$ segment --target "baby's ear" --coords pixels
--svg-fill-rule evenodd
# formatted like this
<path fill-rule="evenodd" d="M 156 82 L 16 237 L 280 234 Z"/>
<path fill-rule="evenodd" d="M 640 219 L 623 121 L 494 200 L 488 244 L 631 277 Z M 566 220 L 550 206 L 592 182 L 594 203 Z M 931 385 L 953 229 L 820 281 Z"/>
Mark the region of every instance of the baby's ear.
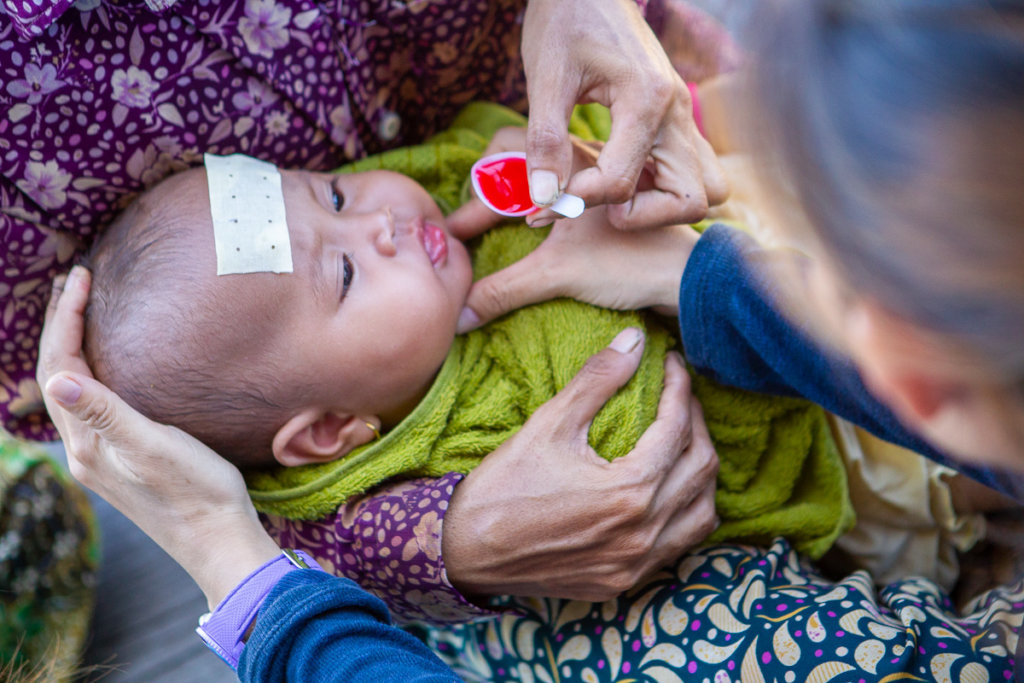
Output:
<path fill-rule="evenodd" d="M 367 426 L 367 422 L 376 423 L 376 417 L 365 418 L 314 408 L 307 408 L 287 421 L 274 436 L 272 447 L 275 459 L 281 464 L 287 467 L 327 462 L 338 459 L 357 447 L 375 438 L 375 432 Z"/>

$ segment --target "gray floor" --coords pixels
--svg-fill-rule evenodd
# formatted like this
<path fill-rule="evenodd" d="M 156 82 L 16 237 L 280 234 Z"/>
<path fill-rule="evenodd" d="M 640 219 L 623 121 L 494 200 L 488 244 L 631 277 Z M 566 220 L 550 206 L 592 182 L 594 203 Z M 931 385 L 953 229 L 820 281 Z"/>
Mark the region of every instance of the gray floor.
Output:
<path fill-rule="evenodd" d="M 198 616 L 206 611 L 206 601 L 189 576 L 163 551 L 126 518 L 101 499 L 89 493 L 102 535 L 103 556 L 97 591 L 97 601 L 84 665 L 95 668 L 82 679 L 110 683 L 176 683 L 238 681 L 232 671 L 204 645 L 194 631 Z M 62 449 L 54 448 L 54 454 L 63 459 Z"/>

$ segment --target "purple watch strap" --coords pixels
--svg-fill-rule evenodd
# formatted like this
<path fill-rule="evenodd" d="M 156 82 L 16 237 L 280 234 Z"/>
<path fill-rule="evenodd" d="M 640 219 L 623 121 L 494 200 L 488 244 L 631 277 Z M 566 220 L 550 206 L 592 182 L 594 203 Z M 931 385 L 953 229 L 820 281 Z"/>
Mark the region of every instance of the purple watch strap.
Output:
<path fill-rule="evenodd" d="M 225 597 L 212 612 L 202 616 L 196 631 L 210 649 L 219 655 L 232 669 L 237 669 L 239 657 L 245 645 L 243 638 L 269 593 L 284 575 L 296 569 L 307 568 L 322 570 L 312 557 L 303 551 L 284 550 L 281 555 L 269 561 L 252 572 Z"/>

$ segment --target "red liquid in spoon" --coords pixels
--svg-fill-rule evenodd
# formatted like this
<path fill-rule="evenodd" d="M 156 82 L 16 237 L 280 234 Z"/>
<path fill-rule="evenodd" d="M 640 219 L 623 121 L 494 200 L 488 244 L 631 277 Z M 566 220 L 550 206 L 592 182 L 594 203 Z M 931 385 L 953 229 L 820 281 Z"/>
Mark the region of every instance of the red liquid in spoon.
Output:
<path fill-rule="evenodd" d="M 537 210 L 530 197 L 525 158 L 517 157 L 504 157 L 478 165 L 474 170 L 479 189 L 486 199 L 496 210 L 513 214 L 524 214 Z"/>

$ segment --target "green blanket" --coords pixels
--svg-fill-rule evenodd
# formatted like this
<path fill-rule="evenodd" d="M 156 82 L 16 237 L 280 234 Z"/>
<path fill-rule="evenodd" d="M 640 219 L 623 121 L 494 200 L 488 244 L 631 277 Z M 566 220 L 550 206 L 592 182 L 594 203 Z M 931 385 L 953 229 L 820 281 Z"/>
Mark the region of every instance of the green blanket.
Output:
<path fill-rule="evenodd" d="M 646 329 L 647 346 L 637 374 L 597 415 L 590 430 L 590 442 L 601 456 L 610 459 L 627 454 L 654 419 L 663 381 L 665 353 L 677 342 L 669 332 L 643 313 L 610 311 L 563 299 L 524 308 L 457 339 L 427 396 L 406 419 L 380 439 L 330 463 L 248 474 L 249 492 L 259 510 L 292 518 L 317 519 L 335 510 L 341 502 L 392 477 L 438 476 L 451 471 L 467 472 L 520 428 L 530 414 L 566 385 L 589 356 L 605 347 L 614 335 L 630 324 Z M 721 462 L 716 503 L 722 524 L 710 540 L 740 540 L 767 544 L 775 536 L 786 536 L 798 550 L 818 558 L 853 521 L 844 470 L 821 409 L 795 399 L 762 396 L 721 386 L 695 375 L 694 390 L 701 402 Z M 343 172 L 384 168 L 405 173 L 426 187 L 447 213 L 468 197 L 468 171 L 497 127 L 525 124 L 521 116 L 494 104 L 468 106 L 450 130 L 421 145 L 385 153 L 343 168 Z M 471 246 L 475 277 L 481 277 L 523 257 L 543 240 L 548 231 L 527 229 L 520 223 L 492 230 Z M 573 132 L 582 137 L 603 137 L 607 132 L 607 112 L 590 106 L 573 115 Z"/>

